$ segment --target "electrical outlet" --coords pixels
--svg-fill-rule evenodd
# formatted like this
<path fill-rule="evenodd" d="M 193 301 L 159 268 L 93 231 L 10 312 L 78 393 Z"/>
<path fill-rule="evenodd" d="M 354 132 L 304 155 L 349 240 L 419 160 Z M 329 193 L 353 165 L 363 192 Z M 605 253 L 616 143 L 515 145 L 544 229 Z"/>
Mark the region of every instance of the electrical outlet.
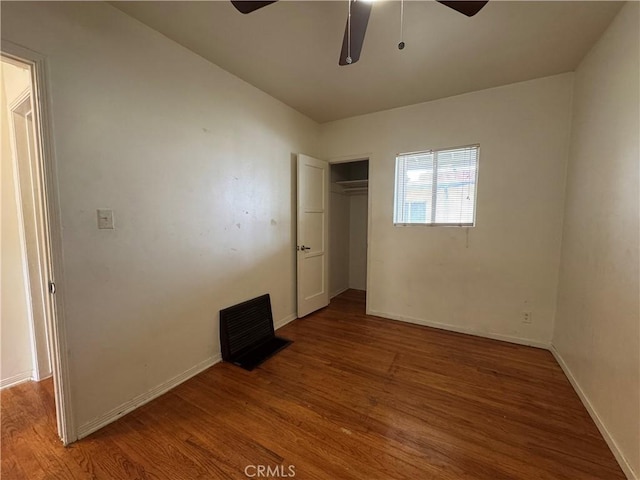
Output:
<path fill-rule="evenodd" d="M 523 311 L 522 314 L 522 323 L 527 324 L 531 324 L 532 322 L 532 312 L 530 311 Z"/>

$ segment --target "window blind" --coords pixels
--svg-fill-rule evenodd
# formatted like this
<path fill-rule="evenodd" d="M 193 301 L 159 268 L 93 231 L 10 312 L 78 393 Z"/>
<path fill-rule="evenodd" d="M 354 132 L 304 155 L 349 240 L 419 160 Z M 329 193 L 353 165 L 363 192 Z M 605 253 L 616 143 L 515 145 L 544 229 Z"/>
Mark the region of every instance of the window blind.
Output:
<path fill-rule="evenodd" d="M 475 222 L 476 188 L 478 165 L 479 145 L 465 147 L 426 151 L 414 153 L 401 154 L 396 157 L 396 170 L 394 220 L 395 225 L 420 224 L 439 226 L 473 226 Z"/>

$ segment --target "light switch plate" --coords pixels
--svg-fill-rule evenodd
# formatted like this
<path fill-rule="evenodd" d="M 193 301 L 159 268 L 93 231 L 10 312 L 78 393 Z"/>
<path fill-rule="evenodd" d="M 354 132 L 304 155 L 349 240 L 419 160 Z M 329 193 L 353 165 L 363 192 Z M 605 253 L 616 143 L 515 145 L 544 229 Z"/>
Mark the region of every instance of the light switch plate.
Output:
<path fill-rule="evenodd" d="M 98 209 L 97 212 L 98 229 L 114 229 L 114 222 L 113 211 L 110 209 Z"/>

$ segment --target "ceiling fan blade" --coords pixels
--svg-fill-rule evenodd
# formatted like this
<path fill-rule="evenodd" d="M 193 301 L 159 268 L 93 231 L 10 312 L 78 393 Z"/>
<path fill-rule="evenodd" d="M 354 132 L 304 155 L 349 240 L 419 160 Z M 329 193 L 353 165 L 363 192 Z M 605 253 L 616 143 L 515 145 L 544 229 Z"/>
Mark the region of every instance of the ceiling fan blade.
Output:
<path fill-rule="evenodd" d="M 359 60 L 370 15 L 373 2 L 369 2 L 362 0 L 352 2 L 351 7 L 351 49 L 350 47 L 351 64 Z M 347 61 L 348 49 L 349 24 L 347 20 L 341 53 L 339 60 L 339 65 L 350 65 Z"/>
<path fill-rule="evenodd" d="M 251 13 L 259 9 L 269 5 L 276 2 L 278 0 L 264 1 L 253 1 L 235 0 L 231 0 L 231 2 L 236 9 L 242 13 L 245 14 Z"/>
<path fill-rule="evenodd" d="M 478 13 L 489 1 L 469 1 L 447 0 L 437 0 L 438 2 L 463 14 L 469 17 L 471 17 Z M 260 2 L 254 2 L 257 3 L 262 3 Z"/>

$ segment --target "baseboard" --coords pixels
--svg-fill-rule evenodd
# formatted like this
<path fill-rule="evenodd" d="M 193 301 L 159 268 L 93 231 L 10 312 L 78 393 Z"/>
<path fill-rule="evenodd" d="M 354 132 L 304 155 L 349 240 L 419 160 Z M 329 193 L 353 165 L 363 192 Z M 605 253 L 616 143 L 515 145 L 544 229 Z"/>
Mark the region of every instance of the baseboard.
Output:
<path fill-rule="evenodd" d="M 582 389 L 568 366 L 553 344 L 550 344 L 549 349 L 560 366 L 574 389 L 611 450 L 628 480 L 639 480 L 638 476 L 632 469 L 615 441 L 600 418 L 597 412 Z"/>
<path fill-rule="evenodd" d="M 281 320 L 280 321 L 274 322 L 274 326 L 275 330 L 277 330 L 281 328 L 296 319 L 297 319 L 297 315 L 294 313 L 289 315 Z"/>
<path fill-rule="evenodd" d="M 345 288 L 338 290 L 335 292 L 330 294 L 330 299 L 332 299 L 337 296 L 343 293 L 348 290 L 349 290 L 349 287 L 345 287 Z"/>
<path fill-rule="evenodd" d="M 503 341 L 521 345 L 530 346 L 538 348 L 549 349 L 550 344 L 545 342 L 518 337 L 481 331 L 471 328 L 435 322 L 417 318 L 372 310 L 368 310 L 366 314 L 405 322 L 444 330 Z"/>
<path fill-rule="evenodd" d="M 221 361 L 221 354 L 217 353 L 206 360 L 190 368 L 184 372 L 161 384 L 146 393 L 139 395 L 102 415 L 82 425 L 78 429 L 78 440 L 85 437 L 145 404 L 167 392 L 182 383 L 217 363 Z M 277 322 L 274 322 L 275 329 L 279 329 L 297 318 L 297 314 L 291 314 Z"/>
<path fill-rule="evenodd" d="M 24 382 L 32 380 L 32 372 L 28 371 L 20 374 L 9 377 L 5 379 L 0 380 L 0 390 L 14 386 Z"/>
<path fill-rule="evenodd" d="M 78 439 L 83 438 L 118 419 L 126 414 L 158 397 L 217 363 L 221 361 L 221 354 L 219 353 L 214 355 L 145 393 L 137 396 L 100 416 L 82 425 L 78 429 Z"/>
<path fill-rule="evenodd" d="M 38 371 L 34 370 L 32 378 L 33 381 L 39 382 L 44 380 L 53 376 L 53 375 L 52 371 L 48 371 L 38 376 Z"/>

